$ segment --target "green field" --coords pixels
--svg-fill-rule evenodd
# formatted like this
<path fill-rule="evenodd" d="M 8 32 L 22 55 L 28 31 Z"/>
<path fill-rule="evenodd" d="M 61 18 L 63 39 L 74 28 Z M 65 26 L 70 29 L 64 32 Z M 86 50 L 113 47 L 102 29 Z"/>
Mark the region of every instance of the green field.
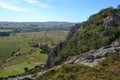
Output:
<path fill-rule="evenodd" d="M 58 43 L 64 40 L 66 35 L 67 35 L 67 31 L 42 31 L 40 32 L 34 32 L 20 33 L 16 33 L 9 35 L 11 36 L 5 37 L 0 37 L 0 64 L 2 65 L 0 70 L 0 77 L 6 77 L 19 74 L 24 73 L 24 68 L 26 68 L 26 66 L 29 70 L 30 69 L 42 63 L 45 63 L 47 56 L 47 54 L 43 54 L 39 52 L 42 50 L 38 47 L 34 47 L 34 46 L 39 44 L 39 46 L 46 44 L 51 48 L 52 48 Z"/>
<path fill-rule="evenodd" d="M 14 30 L 0 30 L 0 32 L 12 32 Z"/>
<path fill-rule="evenodd" d="M 33 68 L 35 66 L 45 62 L 46 58 L 47 58 L 47 54 L 41 54 L 39 51 L 38 49 L 35 53 L 34 51 L 33 53 L 17 59 L 15 61 L 11 62 L 3 67 L 0 71 L 0 76 L 2 77 L 6 77 L 11 75 L 15 75 L 19 73 L 19 74 L 24 73 L 24 68 L 28 67 L 26 68 L 30 69 Z"/>

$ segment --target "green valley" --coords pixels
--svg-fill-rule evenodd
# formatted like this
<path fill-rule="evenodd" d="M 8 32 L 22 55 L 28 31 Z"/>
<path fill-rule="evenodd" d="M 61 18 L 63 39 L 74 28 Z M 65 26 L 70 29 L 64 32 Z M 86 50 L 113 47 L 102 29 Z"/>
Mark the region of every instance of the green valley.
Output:
<path fill-rule="evenodd" d="M 0 77 L 5 77 L 17 75 L 21 74 L 25 72 L 24 69 L 26 68 L 31 69 L 35 67 L 35 66 L 39 66 L 41 64 L 45 64 L 46 58 L 47 60 L 48 52 L 41 53 L 45 50 L 46 50 L 46 47 L 45 49 L 44 48 L 44 46 L 48 47 L 50 49 L 52 49 L 55 45 L 64 40 L 66 35 L 67 35 L 68 31 L 60 30 L 62 31 L 56 30 L 50 30 L 52 31 L 47 31 L 31 32 L 26 32 L 14 33 L 10 33 L 10 35 L 8 36 L 1 36 L 0 39 Z M 6 29 L 6 31 L 1 30 L 1 32 L 7 32 L 11 31 Z M 41 48 L 42 47 L 43 45 L 43 48 Z"/>
<path fill-rule="evenodd" d="M 3 11 L 0 14 L 0 72 L 0 80 L 120 80 L 120 5 L 117 4 L 120 3 L 120 0 L 108 1 L 88 1 L 84 0 L 80 1 L 68 0 L 70 1 L 64 0 L 19 0 L 9 0 L 10 2 L 6 0 L 0 0 L 0 11 Z M 41 22 L 43 21 L 49 21 L 47 22 Z M 71 22 L 65 22 L 69 20 Z M 3 14 L 5 14 L 3 18 Z M 119 5 L 116 7 L 114 6 Z M 101 10 L 98 12 L 96 11 Z"/>

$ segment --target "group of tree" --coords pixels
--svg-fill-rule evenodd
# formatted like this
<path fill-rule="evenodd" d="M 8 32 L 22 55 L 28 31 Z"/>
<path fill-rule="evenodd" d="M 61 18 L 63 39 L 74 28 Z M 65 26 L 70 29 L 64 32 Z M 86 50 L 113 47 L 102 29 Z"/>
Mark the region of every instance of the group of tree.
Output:
<path fill-rule="evenodd" d="M 9 36 L 10 34 L 10 32 L 0 32 L 0 36 L 3 36 L 1 37 L 5 36 Z"/>
<path fill-rule="evenodd" d="M 44 44 L 46 45 L 41 45 L 40 48 L 41 49 L 40 53 L 47 54 L 49 54 L 51 50 L 51 48 L 47 45 L 49 44 Z"/>

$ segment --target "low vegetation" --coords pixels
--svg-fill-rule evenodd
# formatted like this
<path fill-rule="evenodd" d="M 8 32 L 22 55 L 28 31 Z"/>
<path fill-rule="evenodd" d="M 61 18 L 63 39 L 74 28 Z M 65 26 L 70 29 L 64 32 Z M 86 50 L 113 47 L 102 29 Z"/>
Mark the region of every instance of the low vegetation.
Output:
<path fill-rule="evenodd" d="M 66 64 L 64 65 L 60 68 L 52 69 L 48 72 L 44 74 L 39 77 L 38 77 L 34 80 L 119 80 L 120 78 L 120 53 L 114 53 L 109 56 L 109 57 L 102 61 L 100 66 L 94 67 L 90 67 L 82 65 L 76 64 Z"/>

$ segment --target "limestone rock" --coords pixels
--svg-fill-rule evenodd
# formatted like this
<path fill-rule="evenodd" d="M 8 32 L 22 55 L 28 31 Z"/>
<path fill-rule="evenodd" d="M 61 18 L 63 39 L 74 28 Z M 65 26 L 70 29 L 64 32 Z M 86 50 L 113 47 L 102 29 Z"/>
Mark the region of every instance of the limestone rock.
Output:
<path fill-rule="evenodd" d="M 65 63 L 70 63 L 75 64 L 73 63 L 77 64 L 81 64 L 86 65 L 91 67 L 96 66 L 100 65 L 99 64 L 99 60 L 100 61 L 104 59 L 108 56 L 113 53 L 120 52 L 120 44 L 117 42 L 113 42 L 111 45 L 106 47 L 106 46 L 101 48 L 97 50 L 93 50 L 79 55 L 69 57 Z"/>
<path fill-rule="evenodd" d="M 46 62 L 46 67 L 47 69 L 50 68 L 50 64 L 53 59 L 57 56 L 59 51 L 63 48 L 63 43 L 59 43 L 49 54 Z"/>
<path fill-rule="evenodd" d="M 104 26 L 106 28 L 114 26 L 114 17 L 110 16 L 108 16 L 108 17 L 104 19 L 103 27 Z"/>
<path fill-rule="evenodd" d="M 49 53 L 46 63 L 46 67 L 47 69 L 50 68 L 51 61 L 57 56 L 60 50 L 64 47 L 64 43 L 58 43 L 60 44 L 56 45 L 56 47 L 54 47 L 52 51 Z M 67 37 L 66 38 L 66 42 L 68 40 L 75 35 L 75 33 L 80 31 L 81 30 L 83 26 L 80 26 L 76 24 L 76 26 L 72 28 L 71 29 Z"/>
<path fill-rule="evenodd" d="M 78 26 L 76 23 L 76 26 L 71 28 L 71 30 L 70 30 L 68 35 L 66 39 L 67 40 L 69 40 L 72 36 L 73 38 L 73 35 L 77 32 L 79 32 L 82 28 L 82 26 Z"/>

